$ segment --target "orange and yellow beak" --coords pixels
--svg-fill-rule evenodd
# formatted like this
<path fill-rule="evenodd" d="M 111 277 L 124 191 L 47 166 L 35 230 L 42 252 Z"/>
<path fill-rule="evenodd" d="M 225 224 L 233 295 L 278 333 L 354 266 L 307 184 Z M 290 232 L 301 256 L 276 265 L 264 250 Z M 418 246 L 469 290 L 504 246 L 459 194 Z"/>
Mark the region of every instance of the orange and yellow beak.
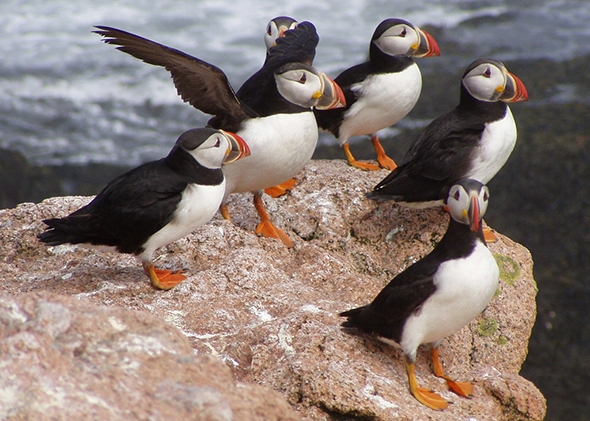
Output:
<path fill-rule="evenodd" d="M 469 208 L 467 217 L 468 217 L 470 228 L 474 232 L 478 232 L 480 228 L 481 223 L 479 203 L 477 194 L 474 193 L 470 195 L 471 203 Z"/>
<path fill-rule="evenodd" d="M 336 108 L 341 108 L 346 106 L 346 100 L 343 92 L 339 85 L 333 80 L 323 73 L 320 73 L 322 84 L 322 91 L 318 94 L 319 100 L 315 107 L 320 110 L 324 110 Z"/>
<path fill-rule="evenodd" d="M 420 42 L 417 48 L 414 52 L 413 56 L 419 58 L 438 56 L 440 56 L 440 50 L 435 38 L 425 31 L 418 28 L 416 29 L 420 37 Z"/>
<path fill-rule="evenodd" d="M 506 72 L 507 79 L 506 80 L 506 85 L 504 91 L 499 99 L 504 102 L 520 102 L 528 100 L 528 93 L 525 86 L 521 80 L 510 72 Z"/>
<path fill-rule="evenodd" d="M 224 161 L 224 164 L 228 164 L 236 161 L 242 158 L 250 155 L 250 149 L 247 143 L 238 135 L 232 132 L 220 130 L 224 136 L 228 139 L 232 147 L 227 151 L 227 155 Z"/>

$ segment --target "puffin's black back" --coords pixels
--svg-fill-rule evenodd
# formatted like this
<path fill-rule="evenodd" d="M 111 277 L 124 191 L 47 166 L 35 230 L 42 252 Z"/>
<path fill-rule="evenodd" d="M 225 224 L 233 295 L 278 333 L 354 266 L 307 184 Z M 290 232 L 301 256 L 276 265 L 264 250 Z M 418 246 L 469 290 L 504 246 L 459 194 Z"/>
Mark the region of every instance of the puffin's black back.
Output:
<path fill-rule="evenodd" d="M 450 218 L 448 229 L 440 242 L 431 253 L 399 274 L 380 292 L 371 304 L 344 312 L 339 315 L 349 319 L 341 324 L 346 328 L 356 328 L 365 333 L 374 334 L 393 340 L 399 343 L 405 322 L 412 313 L 418 311 L 420 307 L 436 290 L 433 279 L 440 265 L 447 260 L 463 258 L 469 256 L 473 251 L 478 240 L 483 241 L 483 233 L 481 227 L 478 233 L 472 232 L 469 226 L 460 223 Z"/>
<path fill-rule="evenodd" d="M 273 73 L 285 64 L 295 62 L 311 65 L 319 39 L 314 25 L 309 22 L 302 22 L 294 29 L 286 31 L 284 37 L 277 38 L 277 45 L 270 49 L 268 58 L 262 68 L 248 79 L 237 92 L 237 96 L 241 102 L 249 107 L 262 117 L 278 113 L 300 112 L 305 109 L 283 99 L 277 91 Z"/>

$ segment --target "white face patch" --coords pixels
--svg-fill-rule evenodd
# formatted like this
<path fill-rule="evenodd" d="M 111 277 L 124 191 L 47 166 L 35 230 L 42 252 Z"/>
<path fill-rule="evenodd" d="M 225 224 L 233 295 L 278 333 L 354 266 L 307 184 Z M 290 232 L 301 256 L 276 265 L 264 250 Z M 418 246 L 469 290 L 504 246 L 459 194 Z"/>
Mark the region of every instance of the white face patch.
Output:
<path fill-rule="evenodd" d="M 307 69 L 293 69 L 275 76 L 278 91 L 286 100 L 294 104 L 309 108 L 317 104 L 322 92 L 322 83 L 320 77 Z"/>
<path fill-rule="evenodd" d="M 413 47 L 417 47 L 419 45 L 420 39 L 418 34 L 414 28 L 406 24 L 399 24 L 393 26 L 385 31 L 379 38 L 372 42 L 383 52 L 391 56 L 400 55 L 408 55 L 415 51 Z"/>
<path fill-rule="evenodd" d="M 475 98 L 482 101 L 491 102 L 497 102 L 502 93 L 506 85 L 506 71 L 491 63 L 482 63 L 464 76 L 462 83 L 470 94 Z"/>
<path fill-rule="evenodd" d="M 231 146 L 230 142 L 222 133 L 218 132 L 209 137 L 208 139 L 196 148 L 190 151 L 188 151 L 198 163 L 207 168 L 214 169 L 221 168 L 223 162 Z"/>
<path fill-rule="evenodd" d="M 487 209 L 489 201 L 489 191 L 486 185 L 482 187 L 477 196 L 468 193 L 462 185 L 454 185 L 449 192 L 447 203 L 452 217 L 455 221 L 468 225 L 470 224 L 468 214 L 473 197 L 477 197 L 477 205 L 479 209 L 479 213 L 480 219 L 484 215 Z"/>

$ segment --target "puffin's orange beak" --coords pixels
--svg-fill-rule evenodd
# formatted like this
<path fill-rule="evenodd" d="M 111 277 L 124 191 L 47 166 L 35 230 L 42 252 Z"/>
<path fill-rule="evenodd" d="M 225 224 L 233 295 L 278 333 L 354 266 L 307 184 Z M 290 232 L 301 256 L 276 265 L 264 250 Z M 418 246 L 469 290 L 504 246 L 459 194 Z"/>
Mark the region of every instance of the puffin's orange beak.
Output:
<path fill-rule="evenodd" d="M 427 57 L 440 56 L 440 50 L 438 45 L 436 41 L 433 36 L 426 32 L 416 27 L 418 33 L 420 36 L 420 43 L 413 55 L 414 57 L 421 58 Z"/>
<path fill-rule="evenodd" d="M 238 135 L 232 132 L 220 130 L 229 141 L 230 141 L 231 147 L 223 163 L 225 164 L 229 164 L 238 160 L 242 158 L 250 155 L 250 149 L 247 143 Z"/>
<path fill-rule="evenodd" d="M 474 232 L 478 232 L 480 228 L 480 211 L 478 201 L 478 196 L 474 194 L 471 197 L 471 202 L 468 213 L 468 217 L 470 224 L 470 229 Z"/>
<path fill-rule="evenodd" d="M 320 77 L 322 78 L 322 82 L 323 87 L 321 96 L 315 108 L 320 110 L 324 110 L 336 108 L 341 108 L 346 106 L 346 100 L 343 92 L 339 85 L 333 80 L 323 73 L 320 73 Z"/>
<path fill-rule="evenodd" d="M 507 80 L 505 89 L 499 99 L 505 102 L 519 102 L 528 100 L 528 93 L 525 86 L 521 80 L 511 73 L 507 71 Z"/>

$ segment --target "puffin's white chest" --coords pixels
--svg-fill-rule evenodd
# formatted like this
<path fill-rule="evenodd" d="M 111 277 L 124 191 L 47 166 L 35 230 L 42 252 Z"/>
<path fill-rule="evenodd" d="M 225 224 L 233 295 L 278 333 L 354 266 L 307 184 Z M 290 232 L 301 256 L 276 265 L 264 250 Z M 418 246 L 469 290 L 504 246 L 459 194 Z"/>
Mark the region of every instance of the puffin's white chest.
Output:
<path fill-rule="evenodd" d="M 422 83 L 420 70 L 417 65 L 413 64 L 401 72 L 371 75 L 362 82 L 352 86 L 352 90 L 356 92 L 359 98 L 345 114 L 340 130 L 339 140 L 342 145 L 349 137 L 354 136 L 370 134 L 397 123 L 412 110 L 420 95 Z"/>
<path fill-rule="evenodd" d="M 208 186 L 193 184 L 189 184 L 183 193 L 181 201 L 178 203 L 174 217 L 170 223 L 155 233 L 144 246 L 145 250 L 140 256 L 140 258 L 150 258 L 154 251 L 158 248 L 173 242 L 189 234 L 200 226 L 206 223 L 214 216 L 220 205 L 225 191 L 225 182 L 215 186 Z"/>
<path fill-rule="evenodd" d="M 296 114 L 281 114 L 250 120 L 238 134 L 249 144 L 251 155 L 222 168 L 226 179 L 226 196 L 234 192 L 245 192 L 265 189 L 284 182 L 298 174 L 311 159 L 318 140 L 318 129 L 314 114 L 310 111 Z"/>
<path fill-rule="evenodd" d="M 420 344 L 436 342 L 448 336 L 461 329 L 482 312 L 493 297 L 498 286 L 499 276 L 499 270 L 496 262 L 489 250 L 483 243 L 478 242 L 472 254 L 466 258 L 447 261 L 441 264 L 434 278 L 434 282 L 437 287 L 436 291 L 422 306 L 419 310 L 408 318 L 405 324 L 400 345 L 405 350 L 415 350 Z"/>
<path fill-rule="evenodd" d="M 515 122 L 509 107 L 503 119 L 492 123 L 486 124 L 479 147 L 474 157 L 472 168 L 466 177 L 475 179 L 485 184 L 494 177 L 497 172 L 501 169 L 508 159 L 515 146 L 517 138 L 517 131 Z"/>

